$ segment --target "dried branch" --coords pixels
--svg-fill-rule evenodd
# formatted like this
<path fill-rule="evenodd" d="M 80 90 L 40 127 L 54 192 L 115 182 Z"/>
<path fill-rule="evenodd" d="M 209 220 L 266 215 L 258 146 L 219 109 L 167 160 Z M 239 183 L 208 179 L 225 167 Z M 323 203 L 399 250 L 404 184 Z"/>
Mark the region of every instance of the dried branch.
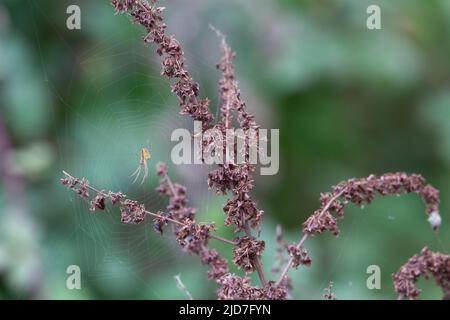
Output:
<path fill-rule="evenodd" d="M 390 195 L 399 195 L 405 193 L 415 193 L 420 195 L 426 206 L 426 211 L 428 215 L 428 219 L 434 231 L 441 225 L 441 219 L 439 213 L 439 191 L 427 183 L 422 176 L 415 174 L 408 175 L 402 172 L 385 174 L 379 177 L 372 175 L 366 178 L 358 179 L 351 179 L 342 182 L 333 187 L 331 192 L 321 194 L 320 200 L 322 207 L 320 208 L 303 223 L 303 237 L 296 246 L 296 249 L 302 249 L 304 243 L 309 236 L 315 234 L 319 234 L 325 231 L 329 231 L 337 236 L 339 232 L 336 219 L 343 219 L 345 206 L 350 202 L 360 206 L 371 204 L 377 193 L 381 196 Z M 281 274 L 277 284 L 281 283 L 294 262 L 294 257 L 292 257 Z"/>
<path fill-rule="evenodd" d="M 101 191 L 90 185 L 86 179 L 79 179 L 64 171 L 65 178 L 61 179 L 61 183 L 77 193 L 81 197 L 85 199 L 90 199 L 90 211 L 106 210 L 106 205 L 105 200 L 108 199 L 113 206 L 119 205 L 121 213 L 121 219 L 123 223 L 127 223 L 138 224 L 144 221 L 146 215 L 152 216 L 155 219 L 153 224 L 155 231 L 162 234 L 164 226 L 169 222 L 175 224 L 174 232 L 180 246 L 188 252 L 197 254 L 200 256 L 203 263 L 211 267 L 208 275 L 214 275 L 213 280 L 228 272 L 228 265 L 225 259 L 221 258 L 216 250 L 208 248 L 208 240 L 212 238 L 232 245 L 236 245 L 233 241 L 211 234 L 215 229 L 214 224 L 196 224 L 192 216 L 188 218 L 180 218 L 180 211 L 176 211 L 175 206 L 169 206 L 169 211 L 165 213 L 161 212 L 155 213 L 146 210 L 144 206 L 133 200 L 127 199 L 125 194 L 121 192 Z M 187 199 L 182 199 L 180 192 L 184 187 L 176 185 L 179 190 L 176 197 L 184 203 Z M 89 191 L 93 191 L 95 195 L 91 197 Z M 161 174 L 160 167 L 157 174 Z M 166 166 L 162 164 L 159 166 Z"/>
<path fill-rule="evenodd" d="M 126 13 L 132 16 L 134 23 L 142 25 L 146 29 L 147 34 L 144 38 L 145 43 L 154 43 L 158 45 L 157 52 L 163 59 L 162 65 L 161 74 L 175 81 L 171 86 L 171 90 L 177 95 L 181 109 L 181 114 L 189 114 L 195 120 L 202 121 L 204 130 L 211 128 L 213 121 L 213 116 L 209 109 L 209 99 L 199 99 L 199 84 L 193 80 L 185 65 L 185 60 L 184 53 L 180 44 L 174 37 L 166 34 L 166 25 L 163 21 L 162 13 L 165 8 L 155 6 L 157 1 L 123 0 L 112 0 L 111 3 L 115 8 L 117 13 Z"/>
<path fill-rule="evenodd" d="M 333 292 L 333 283 L 334 282 L 330 281 L 328 287 L 327 287 L 324 289 L 325 293 L 323 294 L 323 298 L 326 300 L 335 300 L 337 299 L 335 294 Z"/>
<path fill-rule="evenodd" d="M 234 250 L 235 257 L 234 261 L 237 266 L 250 273 L 256 270 L 263 287 L 267 287 L 268 283 L 260 258 L 265 247 L 264 242 L 255 239 L 252 235 L 251 228 L 258 229 L 262 218 L 263 212 L 257 208 L 257 204 L 249 193 L 253 188 L 253 179 L 251 175 L 255 167 L 249 162 L 249 148 L 243 150 L 245 162 L 236 166 L 233 161 L 229 161 L 224 164 L 219 164 L 219 168 L 211 172 L 208 176 L 208 185 L 219 193 L 225 194 L 229 191 L 233 194 L 233 198 L 229 199 L 223 210 L 226 215 L 225 224 L 234 226 L 236 232 L 244 230 L 246 237 L 240 238 Z M 221 114 L 221 120 L 215 127 L 223 132 L 226 137 L 226 130 L 232 126 L 233 114 L 237 114 L 237 118 L 240 128 L 245 132 L 259 128 L 251 115 L 247 113 L 245 102 L 242 101 L 239 87 L 235 77 L 233 61 L 235 54 L 228 45 L 223 34 L 215 28 L 211 27 L 220 38 L 223 57 L 217 68 L 222 71 L 222 77 L 219 83 L 221 102 L 220 108 Z M 245 145 L 250 146 L 250 142 L 247 134 Z M 246 259 L 241 259 L 242 253 L 246 253 Z"/>
<path fill-rule="evenodd" d="M 436 282 L 443 290 L 443 300 L 450 300 L 450 256 L 435 252 L 430 251 L 426 246 L 420 253 L 410 258 L 407 263 L 400 268 L 399 271 L 392 276 L 394 283 L 395 291 L 399 294 L 398 299 L 417 299 L 420 294 L 420 290 L 416 287 L 416 283 L 420 277 L 430 278 L 434 278 Z"/>
<path fill-rule="evenodd" d="M 161 234 L 165 225 L 171 222 L 172 230 L 179 244 L 185 251 L 198 255 L 204 264 L 210 266 L 208 277 L 215 280 L 219 286 L 217 293 L 220 299 L 286 299 L 291 286 L 288 271 L 301 265 L 310 265 L 311 259 L 303 244 L 312 235 L 328 231 L 337 236 L 340 232 L 336 220 L 343 218 L 345 206 L 351 202 L 360 206 L 370 204 L 376 195 L 399 195 L 403 193 L 415 193 L 420 195 L 425 203 L 429 221 L 433 229 L 437 229 L 441 223 L 439 212 L 439 191 L 429 185 L 421 175 L 401 173 L 385 174 L 379 177 L 372 175 L 364 179 L 351 179 L 340 183 L 332 188 L 331 192 L 320 194 L 321 207 L 303 223 L 303 236 L 297 244 L 284 244 L 281 232 L 277 232 L 277 257 L 282 263 L 284 250 L 290 257 L 276 282 L 267 280 L 261 261 L 261 256 L 265 248 L 265 242 L 257 239 L 252 233 L 259 230 L 263 214 L 250 194 L 254 187 L 252 174 L 256 167 L 250 163 L 250 150 L 255 142 L 250 140 L 248 133 L 259 128 L 252 115 L 247 112 L 246 104 L 242 99 L 233 64 L 235 54 L 228 45 L 222 33 L 212 27 L 220 39 L 223 56 L 217 67 L 223 74 L 219 82 L 220 116 L 216 124 L 209 109 L 209 99 L 199 99 L 199 85 L 191 77 L 185 65 L 185 59 L 181 44 L 172 36 L 168 36 L 162 14 L 164 8 L 156 6 L 157 0 L 110 0 L 117 12 L 129 14 L 135 23 L 142 25 L 148 31 L 143 41 L 156 44 L 156 51 L 163 59 L 161 74 L 173 80 L 171 89 L 178 96 L 182 114 L 188 114 L 195 120 L 202 121 L 202 131 L 211 128 L 217 129 L 224 133 L 229 129 L 233 129 L 233 121 L 246 133 L 245 150 L 237 150 L 235 142 L 232 147 L 243 154 L 244 163 L 236 164 L 233 159 L 228 159 L 208 174 L 208 186 L 219 194 L 228 194 L 232 195 L 223 208 L 225 215 L 225 225 L 234 227 L 236 233 L 243 233 L 232 241 L 214 235 L 215 224 L 196 224 L 195 219 L 196 209 L 188 206 L 185 187 L 171 181 L 167 173 L 167 166 L 163 164 L 157 166 L 157 173 L 161 180 L 157 191 L 170 200 L 165 212 L 151 213 L 141 203 L 128 199 L 121 193 L 104 192 L 91 187 L 85 179 L 78 179 L 66 173 L 62 182 L 84 198 L 89 198 L 89 191 L 94 191 L 95 195 L 91 201 L 91 210 L 105 210 L 105 199 L 109 199 L 113 205 L 119 204 L 123 223 L 141 223 L 147 214 L 154 218 L 154 229 Z M 228 263 L 213 249 L 207 248 L 210 237 L 233 245 L 233 263 L 247 273 L 258 272 L 261 286 L 252 286 L 249 276 L 241 277 L 229 273 Z M 432 269 L 426 269 L 434 275 L 448 292 L 447 269 L 438 268 Z M 403 291 L 401 284 L 406 281 L 399 275 L 399 289 L 405 297 L 416 292 Z M 334 298 L 330 285 L 327 292 L 327 298 Z M 202 140 L 201 144 L 211 147 L 211 141 Z M 417 278 L 407 278 L 406 285 L 410 288 L 410 282 Z M 433 261 L 443 259 L 442 256 L 433 256 Z M 425 272 L 422 267 L 421 274 Z"/>

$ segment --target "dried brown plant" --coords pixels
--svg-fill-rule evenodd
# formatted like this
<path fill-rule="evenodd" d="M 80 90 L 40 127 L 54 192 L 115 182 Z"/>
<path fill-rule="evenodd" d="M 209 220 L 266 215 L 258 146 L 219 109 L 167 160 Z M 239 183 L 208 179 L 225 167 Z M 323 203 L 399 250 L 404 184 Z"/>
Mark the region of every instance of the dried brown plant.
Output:
<path fill-rule="evenodd" d="M 208 174 L 208 186 L 218 193 L 230 196 L 223 209 L 225 216 L 225 225 L 233 227 L 238 236 L 234 239 L 226 239 L 215 235 L 216 228 L 214 224 L 198 223 L 195 218 L 197 209 L 188 206 L 185 187 L 170 180 L 166 164 L 157 165 L 157 173 L 161 180 L 157 191 L 170 200 L 165 210 L 154 213 L 146 210 L 144 205 L 128 198 L 121 192 L 102 191 L 94 187 L 85 179 L 79 179 L 66 172 L 61 182 L 89 201 L 91 211 L 104 210 L 110 205 L 119 207 L 123 223 L 140 223 L 148 217 L 152 218 L 155 231 L 162 234 L 167 225 L 171 223 L 171 230 L 181 248 L 188 253 L 198 255 L 202 263 L 209 267 L 208 278 L 215 281 L 218 286 L 217 295 L 218 299 L 287 299 L 291 288 L 291 281 L 288 275 L 290 269 L 311 264 L 311 258 L 303 243 L 310 237 L 328 230 L 336 236 L 340 233 L 336 220 L 344 218 L 344 209 L 350 202 L 359 206 L 370 204 L 376 196 L 395 195 L 414 193 L 420 195 L 425 204 L 429 222 L 434 230 L 442 223 L 439 213 L 439 191 L 427 183 L 421 175 L 401 172 L 385 174 L 378 176 L 372 175 L 362 179 L 352 179 L 339 183 L 328 192 L 320 195 L 320 208 L 303 223 L 303 236 L 298 243 L 288 244 L 283 240 L 281 227 L 277 227 L 277 264 L 273 269 L 278 279 L 269 280 L 260 260 L 266 245 L 258 236 L 263 215 L 251 193 L 254 187 L 253 173 L 255 166 L 249 162 L 249 154 L 244 152 L 244 164 L 225 162 Z M 215 121 L 209 108 L 209 99 L 199 99 L 199 85 L 193 79 L 187 69 L 183 49 L 174 36 L 168 35 L 162 14 L 165 8 L 156 6 L 157 0 L 110 0 L 117 12 L 127 14 L 132 17 L 134 23 L 141 25 L 146 31 L 143 42 L 156 44 L 156 53 L 162 57 L 161 75 L 166 76 L 173 81 L 171 88 L 178 98 L 182 114 L 190 115 L 194 120 L 202 121 L 202 130 L 213 128 L 223 131 L 233 128 L 234 121 L 245 132 L 259 127 L 252 115 L 248 113 L 236 79 L 233 63 L 235 55 L 220 32 L 213 28 L 220 38 L 223 57 L 218 66 L 223 78 L 219 81 L 220 103 L 220 117 Z M 444 291 L 445 297 L 449 297 L 449 279 L 450 269 L 448 256 L 424 249 L 421 254 L 411 258 L 394 277 L 395 289 L 401 298 L 415 298 L 420 294 L 414 284 L 419 276 L 433 276 Z M 234 257 L 232 262 L 246 273 L 244 277 L 230 273 L 228 261 L 208 245 L 212 239 L 230 244 Z M 258 273 L 260 284 L 253 285 L 248 275 L 254 272 Z M 336 299 L 330 284 L 325 293 L 325 299 Z M 211 141 L 205 140 L 203 144 L 208 145 Z"/>

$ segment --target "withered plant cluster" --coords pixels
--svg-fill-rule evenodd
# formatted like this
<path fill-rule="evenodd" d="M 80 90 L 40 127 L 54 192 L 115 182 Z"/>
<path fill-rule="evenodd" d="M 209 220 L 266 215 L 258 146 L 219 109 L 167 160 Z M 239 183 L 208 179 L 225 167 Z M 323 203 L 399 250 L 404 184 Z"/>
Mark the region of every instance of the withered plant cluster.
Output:
<path fill-rule="evenodd" d="M 420 253 L 410 258 L 406 264 L 402 266 L 398 272 L 393 275 L 395 289 L 399 296 L 399 299 L 416 299 L 420 296 L 420 291 L 415 284 L 421 275 L 426 278 L 434 278 L 435 282 L 443 289 L 443 299 L 450 300 L 450 256 L 430 251 L 426 246 Z"/>
<path fill-rule="evenodd" d="M 216 228 L 215 224 L 197 223 L 196 218 L 196 208 L 189 207 L 185 187 L 169 179 L 167 165 L 157 164 L 157 175 L 161 178 L 157 191 L 170 201 L 164 211 L 150 212 L 140 203 L 128 198 L 121 192 L 104 191 L 95 188 L 85 179 L 79 179 L 66 172 L 60 182 L 90 202 L 90 211 L 105 210 L 108 206 L 119 207 L 122 223 L 139 224 L 148 217 L 153 219 L 154 230 L 161 234 L 169 227 L 181 248 L 188 253 L 197 255 L 203 264 L 209 267 L 208 278 L 218 284 L 217 295 L 218 299 L 287 299 L 292 288 L 288 271 L 301 265 L 311 265 L 311 257 L 303 244 L 309 237 L 327 231 L 337 236 L 339 232 L 337 221 L 344 217 L 344 209 L 349 202 L 361 206 L 370 204 L 376 196 L 397 195 L 408 193 L 416 193 L 423 199 L 430 224 L 437 230 L 441 221 L 439 214 L 439 191 L 427 183 L 423 177 L 417 174 L 393 173 L 341 182 L 320 196 L 320 208 L 303 223 L 302 238 L 294 244 L 284 242 L 281 228 L 277 227 L 276 238 L 277 248 L 275 260 L 279 263 L 272 269 L 273 280 L 268 277 L 262 264 L 261 259 L 266 243 L 258 238 L 263 213 L 250 193 L 254 187 L 253 172 L 255 168 L 249 160 L 248 148 L 244 148 L 244 164 L 235 164 L 231 160 L 220 165 L 208 174 L 208 186 L 219 194 L 228 195 L 229 199 L 224 206 L 225 225 L 233 228 L 237 236 L 233 239 L 226 239 L 215 235 Z M 186 68 L 184 52 L 180 44 L 173 36 L 166 33 L 167 28 L 162 15 L 164 8 L 156 5 L 157 0 L 110 0 L 116 12 L 130 15 L 134 23 L 141 25 L 146 31 L 143 42 L 156 44 L 156 53 L 162 57 L 161 74 L 172 80 L 171 90 L 178 98 L 182 114 L 190 115 L 194 120 L 203 121 L 203 131 L 214 127 L 224 132 L 237 126 L 245 132 L 258 127 L 253 115 L 249 114 L 240 92 L 233 64 L 235 55 L 220 32 L 214 29 L 220 38 L 223 57 L 217 67 L 223 75 L 219 82 L 220 102 L 220 116 L 216 121 L 209 108 L 209 99 L 199 99 L 199 87 Z M 393 277 L 395 289 L 401 298 L 417 298 L 420 291 L 414 286 L 419 276 L 433 277 L 442 288 L 447 299 L 450 294 L 450 256 L 432 252 L 425 248 L 420 254 L 411 258 Z M 212 240 L 228 243 L 233 253 L 233 264 L 244 271 L 245 276 L 229 273 L 229 262 L 209 245 Z M 249 274 L 257 272 L 260 282 L 252 285 Z M 330 285 L 324 297 L 328 299 L 336 299 Z M 208 146 L 212 142 L 204 139 L 201 144 Z"/>

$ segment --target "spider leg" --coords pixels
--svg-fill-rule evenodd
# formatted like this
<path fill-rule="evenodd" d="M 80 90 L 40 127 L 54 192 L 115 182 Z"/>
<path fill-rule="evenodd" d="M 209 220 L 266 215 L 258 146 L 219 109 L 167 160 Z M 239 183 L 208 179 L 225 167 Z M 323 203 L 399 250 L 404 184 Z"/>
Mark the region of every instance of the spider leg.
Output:
<path fill-rule="evenodd" d="M 146 162 L 145 161 L 144 168 L 144 173 L 141 184 L 143 184 L 145 180 L 148 176 L 149 172 L 148 170 L 148 166 Z"/>
<path fill-rule="evenodd" d="M 140 165 L 136 170 L 130 177 L 134 177 L 133 176 L 135 177 L 132 183 L 133 185 L 136 182 L 140 175 L 141 169 L 142 169 Z"/>
<path fill-rule="evenodd" d="M 135 176 L 135 175 L 139 174 L 140 170 L 140 166 L 138 166 L 138 168 L 129 176 L 130 178 Z"/>

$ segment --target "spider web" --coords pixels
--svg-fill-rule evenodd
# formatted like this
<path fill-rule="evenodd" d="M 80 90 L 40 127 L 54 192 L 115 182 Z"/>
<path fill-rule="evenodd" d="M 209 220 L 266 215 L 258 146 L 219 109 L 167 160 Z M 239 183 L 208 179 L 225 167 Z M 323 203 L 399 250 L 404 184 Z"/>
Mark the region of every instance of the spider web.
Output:
<path fill-rule="evenodd" d="M 77 62 L 67 77 L 67 89 L 65 93 L 59 91 L 54 80 L 49 77 L 45 61 L 41 61 L 46 80 L 56 102 L 67 109 L 62 132 L 58 137 L 58 151 L 61 168 L 76 176 L 88 178 L 91 184 L 100 189 L 125 192 L 130 198 L 145 204 L 148 211 L 165 210 L 167 200 L 161 198 L 154 190 L 158 182 L 154 169 L 157 162 L 162 161 L 170 163 L 170 136 L 173 129 L 183 127 L 189 128 L 192 124 L 182 116 L 178 115 L 179 109 L 177 101 L 170 93 L 170 82 L 158 75 L 160 60 L 149 47 L 144 47 L 141 38 L 137 35 L 126 40 L 118 39 L 113 35 L 79 52 L 72 48 L 65 36 L 56 31 L 63 45 L 69 47 Z M 186 261 L 185 255 L 180 255 L 178 246 L 172 237 L 165 235 L 163 239 L 153 231 L 150 219 L 139 225 L 123 225 L 120 221 L 120 214 L 116 208 L 93 214 L 89 211 L 89 204 L 80 200 L 76 194 L 68 193 L 73 211 L 64 213 L 70 215 L 73 228 L 64 242 L 75 241 L 78 251 L 76 258 L 82 268 L 84 283 L 114 282 L 119 277 L 133 278 L 143 285 L 153 271 L 176 265 L 180 266 Z M 189 192 L 194 196 L 193 205 L 199 204 L 208 197 L 205 175 L 198 175 L 199 169 L 172 168 L 172 176 L 183 184 L 189 184 Z M 150 175 L 143 184 L 132 184 L 129 176 L 139 164 L 139 152 L 142 147 L 148 147 L 153 157 L 148 162 Z M 88 86 L 84 89 L 81 100 L 74 102 L 66 99 L 73 89 L 76 75 L 80 71 L 89 74 Z M 33 3 L 33 15 L 42 15 L 55 31 L 57 27 L 37 3 Z M 195 55 L 187 53 L 190 70 L 198 81 L 197 73 L 192 71 L 198 67 L 195 63 L 206 64 L 201 59 L 193 59 Z M 116 97 L 115 92 L 124 92 L 123 87 L 129 87 L 124 96 Z M 118 64 L 107 65 L 111 60 L 118 61 L 121 56 L 124 60 Z M 141 99 L 135 92 L 150 91 Z M 36 31 L 36 40 L 40 49 L 40 36 Z M 159 296 L 158 290 L 151 288 L 155 297 Z M 211 72 L 217 73 L 214 68 L 210 68 Z"/>
<path fill-rule="evenodd" d="M 132 198 L 144 203 L 149 210 L 163 209 L 167 202 L 153 191 L 158 182 L 154 172 L 154 165 L 159 161 L 170 162 L 170 135 L 173 129 L 182 127 L 191 128 L 191 122 L 178 114 L 179 109 L 176 99 L 169 93 L 169 81 L 159 76 L 160 59 L 155 55 L 152 47 L 144 47 L 138 31 L 125 40 L 113 34 L 108 35 L 80 52 L 73 48 L 65 35 L 59 34 L 62 46 L 67 46 L 77 62 L 71 68 L 71 72 L 67 76 L 66 92 L 57 91 L 57 81 L 49 78 L 46 69 L 46 63 L 42 63 L 49 87 L 56 101 L 67 109 L 64 130 L 58 137 L 60 166 L 76 176 L 86 176 L 94 186 L 108 190 L 123 191 Z M 122 279 L 132 279 L 145 285 L 154 272 L 175 266 L 184 267 L 186 262 L 175 241 L 166 235 L 162 239 L 152 231 L 151 220 L 138 225 L 122 225 L 117 209 L 102 213 L 91 214 L 86 203 L 81 201 L 76 195 L 67 192 L 67 199 L 71 201 L 72 211 L 62 213 L 71 217 L 67 219 L 72 227 L 65 242 L 75 242 L 78 250 L 76 258 L 82 268 L 84 282 L 96 284 L 105 282 L 116 283 L 126 289 Z M 366 241 L 366 235 L 358 231 L 364 217 L 358 211 L 356 215 L 348 213 L 345 222 L 349 227 L 343 233 L 337 246 L 336 256 L 326 261 L 331 265 L 321 277 L 323 282 L 318 286 L 314 282 L 313 297 L 320 298 L 330 279 L 335 282 L 338 296 L 340 287 L 351 287 L 359 294 L 364 293 L 366 262 L 357 262 L 363 276 L 348 275 L 345 279 L 339 277 L 340 265 L 352 257 L 349 250 L 359 243 Z M 187 186 L 192 206 L 198 207 L 209 199 L 204 171 L 196 166 L 178 166 L 170 169 L 174 179 Z M 213 67 L 217 61 L 210 57 L 200 57 L 187 51 L 185 47 L 188 68 L 202 89 L 208 86 L 205 79 L 217 78 L 217 72 Z M 139 149 L 147 146 L 152 154 L 149 164 L 150 176 L 144 184 L 132 184 L 129 176 L 139 164 Z M 66 99 L 74 89 L 75 80 L 79 71 L 89 77 L 88 84 L 82 91 L 81 100 L 75 101 Z M 395 212 L 387 215 L 372 215 L 368 218 L 373 222 L 393 224 L 403 219 L 395 219 Z M 47 21 L 57 31 L 57 27 L 36 2 L 32 2 L 35 14 L 45 16 Z M 151 288 L 155 297 L 163 296 L 159 289 Z M 137 94 L 142 90 L 148 92 L 145 96 Z M 36 38 L 39 46 L 41 36 L 37 33 Z M 81 7 L 83 13 L 87 10 L 84 3 Z M 382 260 L 373 262 L 384 266 Z M 107 8 L 108 14 L 112 13 L 112 8 Z M 117 92 L 127 92 L 117 97 Z"/>

